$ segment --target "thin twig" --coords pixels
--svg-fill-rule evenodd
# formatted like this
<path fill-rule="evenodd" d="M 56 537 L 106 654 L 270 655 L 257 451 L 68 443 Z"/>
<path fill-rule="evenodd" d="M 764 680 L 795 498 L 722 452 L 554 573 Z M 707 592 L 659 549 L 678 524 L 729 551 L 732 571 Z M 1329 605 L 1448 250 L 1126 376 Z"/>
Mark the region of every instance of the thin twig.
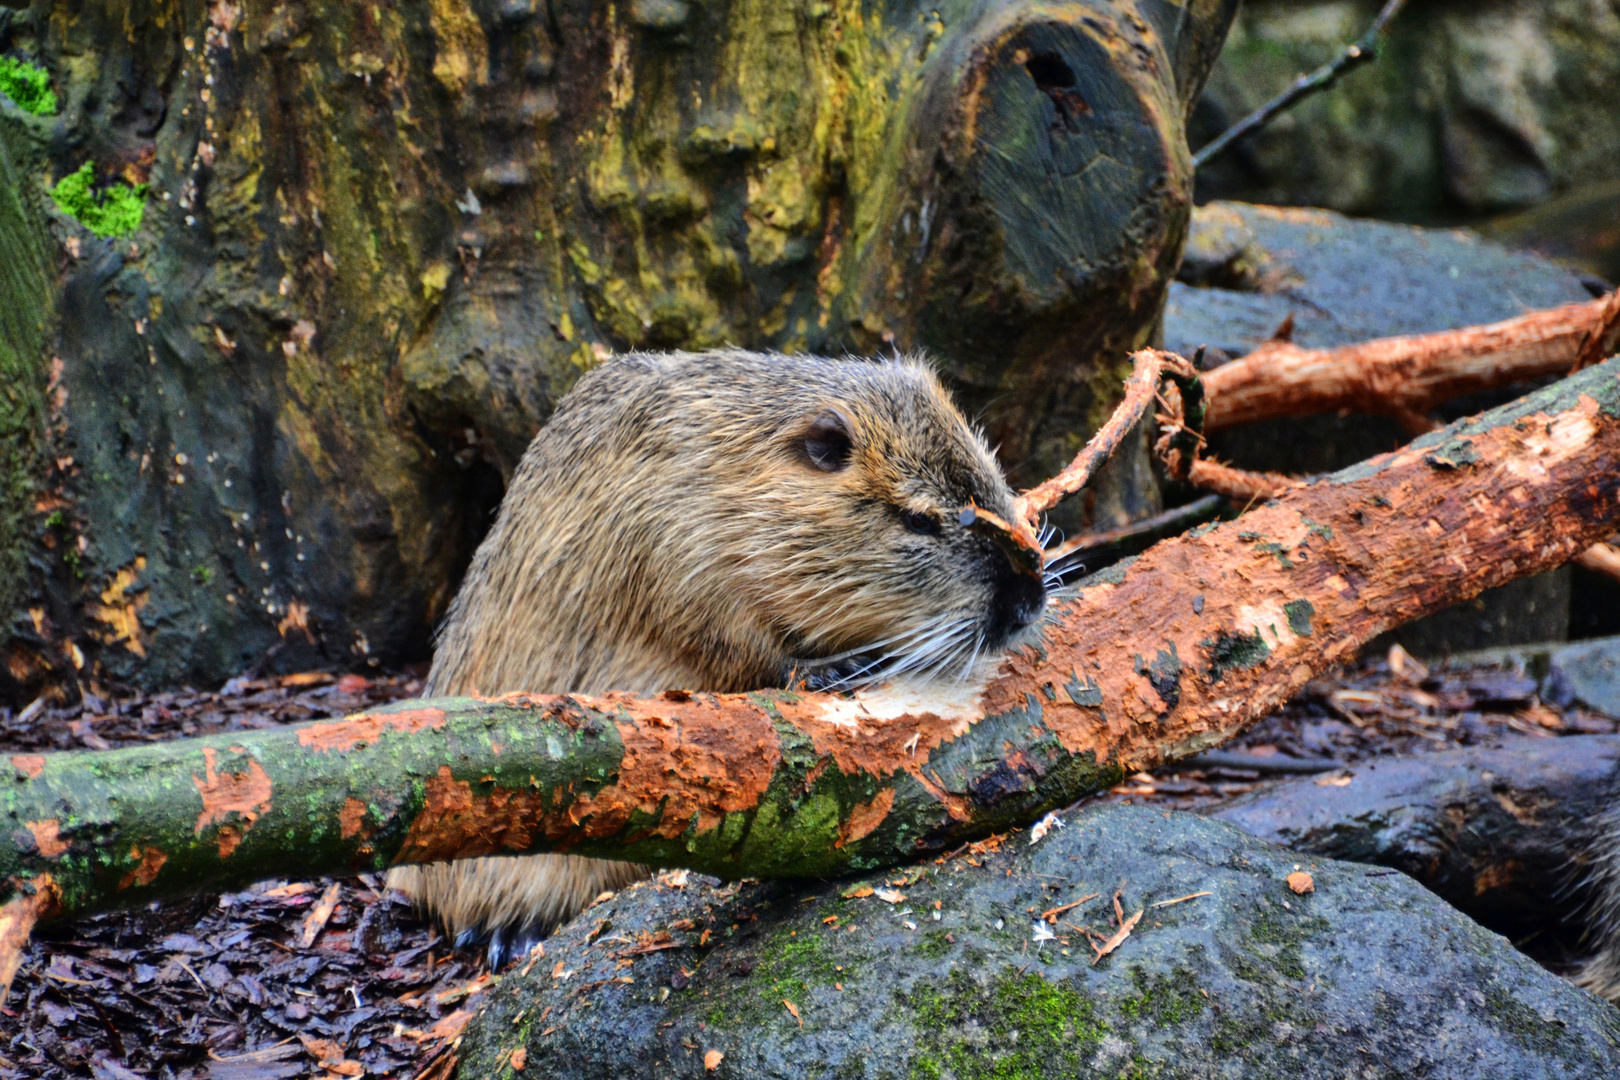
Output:
<path fill-rule="evenodd" d="M 1376 59 L 1383 35 L 1388 25 L 1404 6 L 1406 0 L 1389 0 L 1368 29 L 1355 43 L 1346 47 L 1338 57 L 1308 74 L 1300 77 L 1285 91 L 1232 126 L 1193 155 L 1193 167 L 1198 170 L 1229 148 L 1232 144 L 1267 125 L 1277 116 L 1311 94 L 1328 88 L 1346 73 L 1358 66 Z"/>
<path fill-rule="evenodd" d="M 1096 432 L 1073 461 L 1058 474 L 1024 493 L 1015 500 L 1015 516 L 1033 525 L 1043 513 L 1086 486 L 1103 463 L 1109 459 L 1127 434 L 1141 419 L 1155 399 L 1166 354 L 1149 348 L 1133 353 L 1134 369 L 1125 384 L 1125 397 L 1105 425 Z"/>
<path fill-rule="evenodd" d="M 1080 563 L 1094 571 L 1130 555 L 1138 554 L 1159 541 L 1215 519 L 1227 503 L 1223 497 L 1212 493 L 1185 505 L 1117 529 L 1078 536 L 1049 551 L 1046 562 L 1048 571 L 1061 572 Z"/>

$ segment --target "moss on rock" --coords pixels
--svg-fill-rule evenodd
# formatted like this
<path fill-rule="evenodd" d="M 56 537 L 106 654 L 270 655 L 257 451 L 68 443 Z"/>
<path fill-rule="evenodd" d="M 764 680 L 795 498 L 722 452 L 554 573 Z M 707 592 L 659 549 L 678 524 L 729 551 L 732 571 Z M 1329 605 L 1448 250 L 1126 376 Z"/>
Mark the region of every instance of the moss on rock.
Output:
<path fill-rule="evenodd" d="M 905 1078 L 912 1080 L 1083 1078 L 1179 1080 L 1221 1075 L 1294 1080 L 1376 1074 L 1439 1077 L 1608 1075 L 1620 1065 L 1620 1020 L 1609 1007 L 1546 972 L 1402 876 L 1369 877 L 1362 866 L 1311 859 L 1316 892 L 1298 897 L 1284 883 L 1302 858 L 1193 815 L 1108 805 L 1077 812 L 1033 846 L 1026 832 L 1011 834 L 998 850 L 852 883 L 691 883 L 681 890 L 648 881 L 626 890 L 547 940 L 549 968 L 507 978 L 465 1035 L 463 1075 L 511 1077 L 510 1050 L 526 1045 L 528 1067 L 560 1078 L 611 1075 L 705 1076 L 704 1053 L 721 1050 L 720 1076 Z M 1124 913 L 1145 912 L 1130 938 L 1097 963 L 1082 928 L 1109 935 L 1116 890 Z M 672 935 L 677 948 L 637 952 L 661 933 Z M 1206 890 L 1211 894 L 1160 909 L 1151 903 Z M 1076 902 L 1053 923 L 1042 914 Z"/>

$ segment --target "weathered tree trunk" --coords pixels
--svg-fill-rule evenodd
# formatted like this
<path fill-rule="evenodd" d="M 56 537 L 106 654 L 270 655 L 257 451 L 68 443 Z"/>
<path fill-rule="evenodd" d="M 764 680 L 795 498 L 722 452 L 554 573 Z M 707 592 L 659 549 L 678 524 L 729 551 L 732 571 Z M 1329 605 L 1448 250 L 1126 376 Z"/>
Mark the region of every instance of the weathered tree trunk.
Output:
<path fill-rule="evenodd" d="M 1 18 L 7 46 L 39 61 L 60 106 L 48 116 L 0 99 L 0 198 L 0 364 L 9 384 L 0 406 L 0 612 L 8 620 L 7 695 L 33 691 L 50 676 L 219 680 L 280 646 L 279 664 L 304 665 L 420 652 L 500 494 L 503 475 L 573 381 L 609 350 L 739 345 L 796 350 L 930 348 L 1023 477 L 1051 473 L 1114 402 L 1127 351 L 1151 335 L 1185 233 L 1191 180 L 1182 125 L 1234 11 L 1235 0 L 1119 0 L 767 3 L 756 0 L 416 0 L 383 6 L 321 2 L 35 3 Z M 116 214 L 45 190 L 89 163 L 97 184 L 148 184 L 140 227 L 112 238 Z M 1136 449 L 1083 516 L 1116 525 L 1119 510 L 1151 508 L 1151 485 Z M 143 200 L 127 188 L 107 196 L 126 211 Z"/>
<path fill-rule="evenodd" d="M 14 897 L 6 917 L 71 915 L 204 886 L 230 887 L 279 872 L 310 874 L 506 851 L 566 850 L 731 875 L 822 875 L 904 861 L 1032 818 L 1137 770 L 1202 750 L 1259 718 L 1380 632 L 1512 579 L 1560 564 L 1620 521 L 1620 358 L 1513 403 L 1424 437 L 1407 448 L 1322 479 L 1227 523 L 1173 539 L 1092 579 L 1054 612 L 1039 641 L 1012 654 L 987 682 L 843 697 L 794 693 L 549 696 L 421 702 L 296 728 L 106 752 L 10 757 L 13 781 L 0 790 L 0 873 Z"/>

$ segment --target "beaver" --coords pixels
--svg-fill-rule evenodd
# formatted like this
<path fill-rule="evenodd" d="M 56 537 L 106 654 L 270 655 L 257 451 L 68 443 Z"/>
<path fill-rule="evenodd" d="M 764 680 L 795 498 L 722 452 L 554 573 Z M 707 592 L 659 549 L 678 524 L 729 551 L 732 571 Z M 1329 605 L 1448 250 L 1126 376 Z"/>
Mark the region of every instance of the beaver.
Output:
<path fill-rule="evenodd" d="M 583 376 L 527 449 L 439 633 L 425 692 L 430 695 L 687 690 L 730 692 L 795 685 L 837 689 L 886 679 L 962 675 L 1013 641 L 1042 615 L 1047 585 L 1037 559 L 1032 567 L 974 524 L 974 509 L 1012 521 L 1014 496 L 989 448 L 921 358 L 836 359 L 727 350 L 698 353 L 625 353 Z M 392 870 L 388 881 L 440 918 L 461 946 L 487 939 L 491 965 L 523 952 L 599 895 L 647 873 L 641 866 L 562 855 L 474 858 Z"/>

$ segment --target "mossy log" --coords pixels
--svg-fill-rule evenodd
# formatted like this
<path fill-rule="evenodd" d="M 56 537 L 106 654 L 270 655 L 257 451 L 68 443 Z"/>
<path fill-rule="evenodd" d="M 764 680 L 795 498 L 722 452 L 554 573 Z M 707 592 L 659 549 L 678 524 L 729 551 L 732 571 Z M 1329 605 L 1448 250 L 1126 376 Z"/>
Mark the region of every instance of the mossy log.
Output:
<path fill-rule="evenodd" d="M 1308 681 L 1390 627 L 1567 560 L 1620 522 L 1620 357 L 1501 408 L 1426 436 L 1404 449 L 1303 486 L 1233 521 L 1170 540 L 1087 581 L 1054 609 L 1036 641 L 1010 654 L 986 681 L 839 696 L 799 693 L 544 696 L 414 702 L 330 722 L 106 752 L 10 757 L 0 800 L 0 875 L 11 898 L 5 918 L 68 916 L 203 887 L 231 888 L 278 872 L 306 875 L 501 852 L 561 850 L 736 876 L 824 876 L 909 860 L 1034 818 L 1138 770 L 1206 749 L 1274 709 Z"/>
<path fill-rule="evenodd" d="M 763 3 L 752 0 L 409 0 L 393 4 L 40 0 L 0 12 L 1 43 L 44 73 L 56 101 L 0 99 L 1 368 L 9 387 L 0 405 L 0 614 L 8 641 L 0 694 L 30 695 L 51 678 L 220 681 L 278 648 L 280 668 L 419 656 L 522 450 L 578 376 L 611 350 L 735 345 L 832 352 L 928 348 L 1024 480 L 1053 472 L 1113 405 L 1128 351 L 1152 336 L 1187 227 L 1191 178 L 1182 125 L 1232 17 L 1236 0 L 983 0 Z M 1135 447 L 1077 518 L 1112 525 L 1155 499 Z"/>

